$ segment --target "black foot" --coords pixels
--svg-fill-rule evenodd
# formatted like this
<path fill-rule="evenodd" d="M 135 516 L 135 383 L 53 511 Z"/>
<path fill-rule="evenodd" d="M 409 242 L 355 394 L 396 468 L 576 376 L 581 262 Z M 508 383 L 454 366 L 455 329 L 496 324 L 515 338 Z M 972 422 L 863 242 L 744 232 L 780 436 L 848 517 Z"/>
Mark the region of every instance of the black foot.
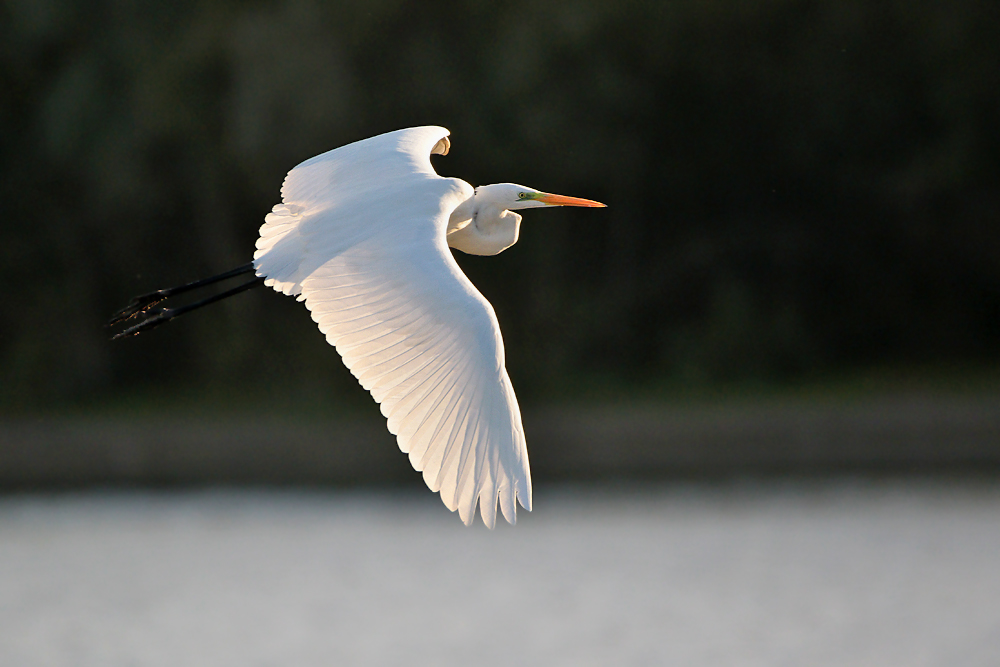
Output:
<path fill-rule="evenodd" d="M 106 326 L 110 327 L 127 320 L 137 315 L 144 314 L 155 306 L 155 305 L 169 296 L 166 290 L 158 290 L 154 292 L 134 297 L 128 305 L 116 312 L 108 322 Z M 116 338 L 125 334 L 123 332 L 113 337 Z"/>
<path fill-rule="evenodd" d="M 177 309 L 152 308 L 148 306 L 140 312 L 147 317 L 142 321 L 112 336 L 112 340 L 139 334 L 140 333 L 156 327 L 169 321 L 178 314 Z M 133 313 L 130 317 L 138 313 Z"/>

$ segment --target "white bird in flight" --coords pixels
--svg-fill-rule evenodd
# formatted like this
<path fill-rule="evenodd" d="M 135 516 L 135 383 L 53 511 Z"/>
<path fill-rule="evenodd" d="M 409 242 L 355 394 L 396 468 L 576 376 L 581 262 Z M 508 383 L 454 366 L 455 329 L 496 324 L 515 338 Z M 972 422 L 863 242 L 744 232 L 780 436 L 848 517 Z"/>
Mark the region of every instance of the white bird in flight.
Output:
<path fill-rule="evenodd" d="M 378 403 L 399 446 L 433 492 L 469 526 L 473 521 L 477 502 L 485 525 L 494 527 L 498 499 L 504 517 L 512 524 L 516 522 L 516 500 L 530 512 L 532 491 L 527 452 L 519 408 L 505 366 L 503 342 L 494 310 L 461 270 L 448 246 L 473 255 L 495 255 L 517 242 L 521 217 L 515 210 L 552 206 L 604 207 L 600 202 L 551 194 L 509 183 L 473 187 L 461 179 L 438 176 L 429 160 L 432 154 L 447 155 L 450 145 L 448 129 L 432 126 L 398 130 L 346 145 L 307 160 L 288 172 L 281 189 L 282 200 L 265 218 L 251 263 L 217 276 L 136 297 L 110 320 L 109 326 L 137 316 L 146 318 L 113 337 L 137 334 L 194 309 L 262 284 L 303 301 L 329 343 L 337 349 L 346 365 Z M 257 277 L 242 285 L 187 306 L 163 309 L 155 305 L 170 296 L 252 271 Z"/>

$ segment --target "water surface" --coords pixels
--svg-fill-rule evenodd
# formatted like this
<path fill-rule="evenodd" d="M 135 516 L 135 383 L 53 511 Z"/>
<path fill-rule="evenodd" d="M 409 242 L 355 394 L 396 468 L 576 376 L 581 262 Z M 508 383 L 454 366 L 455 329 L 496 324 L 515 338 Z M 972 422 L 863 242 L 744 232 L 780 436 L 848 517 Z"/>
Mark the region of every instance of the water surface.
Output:
<path fill-rule="evenodd" d="M 337 492 L 220 491 L 9 496 L 0 500 L 0 665 L 146 666 L 358 665 L 996 665 L 1000 656 L 1000 484 L 984 482 L 842 481 L 724 484 L 679 484 L 633 488 L 549 487 L 536 493 L 534 513 L 521 513 L 517 527 L 466 528 L 428 492 L 341 491 Z"/>

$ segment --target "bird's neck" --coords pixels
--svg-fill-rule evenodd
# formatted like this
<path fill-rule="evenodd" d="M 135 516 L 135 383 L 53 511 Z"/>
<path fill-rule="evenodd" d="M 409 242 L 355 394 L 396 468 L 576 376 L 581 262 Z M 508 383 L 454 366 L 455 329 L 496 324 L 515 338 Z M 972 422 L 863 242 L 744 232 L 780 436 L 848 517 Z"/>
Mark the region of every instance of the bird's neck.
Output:
<path fill-rule="evenodd" d="M 515 243 L 518 239 L 521 216 L 490 201 L 477 201 L 474 195 L 455 209 L 449 220 L 447 239 L 449 246 L 469 254 L 480 255 L 496 255 Z"/>

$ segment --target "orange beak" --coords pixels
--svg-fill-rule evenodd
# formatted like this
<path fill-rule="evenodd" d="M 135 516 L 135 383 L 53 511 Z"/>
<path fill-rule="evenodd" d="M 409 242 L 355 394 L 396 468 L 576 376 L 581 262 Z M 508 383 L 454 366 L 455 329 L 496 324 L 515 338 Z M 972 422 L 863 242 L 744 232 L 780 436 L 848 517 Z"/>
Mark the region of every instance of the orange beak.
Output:
<path fill-rule="evenodd" d="M 605 204 L 596 201 L 585 199 L 545 193 L 536 197 L 536 200 L 544 203 L 548 205 L 588 207 L 606 207 Z"/>

